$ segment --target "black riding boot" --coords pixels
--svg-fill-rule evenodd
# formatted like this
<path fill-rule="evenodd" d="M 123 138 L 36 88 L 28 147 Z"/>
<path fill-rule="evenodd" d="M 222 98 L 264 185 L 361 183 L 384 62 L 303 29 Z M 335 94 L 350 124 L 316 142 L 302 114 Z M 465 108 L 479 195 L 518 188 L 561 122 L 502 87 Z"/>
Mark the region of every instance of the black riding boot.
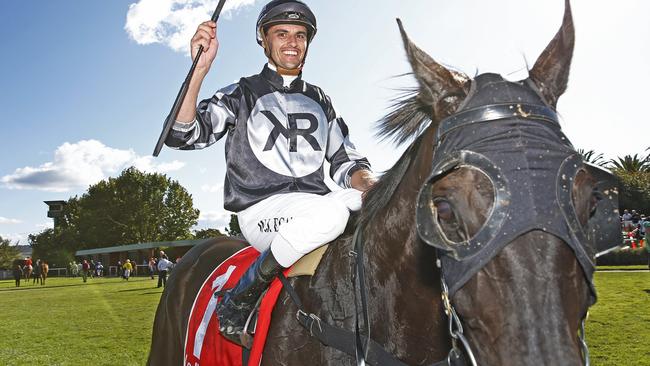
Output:
<path fill-rule="evenodd" d="M 250 340 L 242 338 L 244 327 L 249 316 L 253 310 L 259 297 L 267 288 L 272 281 L 284 268 L 278 263 L 269 249 L 263 251 L 253 264 L 248 268 L 234 288 L 227 291 L 217 306 L 216 311 L 219 322 L 221 334 L 232 342 L 250 348 Z"/>

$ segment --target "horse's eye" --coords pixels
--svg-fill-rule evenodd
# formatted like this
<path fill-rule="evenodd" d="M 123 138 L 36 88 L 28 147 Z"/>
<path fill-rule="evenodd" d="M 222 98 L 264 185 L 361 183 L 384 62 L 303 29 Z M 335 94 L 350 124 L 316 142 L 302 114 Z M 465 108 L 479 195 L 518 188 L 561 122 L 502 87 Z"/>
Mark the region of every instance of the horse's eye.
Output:
<path fill-rule="evenodd" d="M 438 219 L 442 224 L 444 220 L 444 222 L 448 224 L 452 223 L 457 220 L 453 209 L 450 203 L 443 199 L 435 199 L 434 203 L 437 213 Z"/>
<path fill-rule="evenodd" d="M 457 215 L 454 206 L 448 201 L 441 198 L 437 198 L 433 201 L 437 214 L 438 224 L 444 236 L 449 240 L 453 242 L 461 242 L 467 240 L 467 236 L 461 223 L 461 221 Z"/>

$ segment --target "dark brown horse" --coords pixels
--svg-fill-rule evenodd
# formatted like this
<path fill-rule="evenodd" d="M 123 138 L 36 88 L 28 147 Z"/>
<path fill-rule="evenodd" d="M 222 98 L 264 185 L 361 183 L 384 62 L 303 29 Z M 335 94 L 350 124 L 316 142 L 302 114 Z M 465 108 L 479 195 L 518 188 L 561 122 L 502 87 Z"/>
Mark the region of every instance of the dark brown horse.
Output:
<path fill-rule="evenodd" d="M 428 365 L 445 359 L 453 346 L 463 350 L 468 360 L 472 354 L 480 365 L 581 365 L 584 359 L 579 332 L 588 308 L 596 298 L 592 288 L 593 235 L 585 233 L 596 214 L 600 198 L 595 179 L 560 130 L 553 107 L 566 88 L 575 35 L 568 0 L 562 27 L 530 71 L 529 79 L 509 83 L 493 73 L 470 78 L 445 68 L 411 43 L 401 27 L 406 51 L 420 88 L 382 121 L 381 133 L 402 142 L 414 138 L 414 142 L 366 196 L 362 213 L 355 224 L 361 228 L 369 322 L 360 320 L 362 332 L 405 365 Z M 246 245 L 242 242 L 223 239 L 192 248 L 175 269 L 161 298 L 154 325 L 149 364 L 182 364 L 184 339 L 189 312 L 200 285 L 218 263 Z M 314 276 L 290 279 L 306 310 L 331 325 L 353 331 L 360 312 L 356 305 L 360 290 L 352 285 L 351 265 L 352 237 L 350 229 L 329 246 Z M 297 308 L 284 290 L 275 309 L 262 361 L 263 365 L 356 365 L 354 357 L 319 342 L 295 320 Z M 445 310 L 460 321 L 449 323 Z"/>

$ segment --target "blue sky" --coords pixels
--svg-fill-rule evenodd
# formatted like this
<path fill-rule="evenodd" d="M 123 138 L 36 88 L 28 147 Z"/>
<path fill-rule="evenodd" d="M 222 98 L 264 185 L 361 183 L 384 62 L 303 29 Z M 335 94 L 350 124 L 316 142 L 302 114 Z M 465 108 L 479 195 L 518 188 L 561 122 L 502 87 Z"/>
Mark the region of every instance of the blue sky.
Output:
<path fill-rule="evenodd" d="M 223 141 L 203 151 L 181 152 L 165 148 L 157 159 L 150 157 L 163 122 L 190 64 L 186 47 L 199 19 L 208 19 L 217 0 L 177 0 L 45 1 L 0 1 L 0 105 L 3 143 L 0 147 L 0 236 L 26 244 L 28 233 L 35 233 L 52 224 L 46 217 L 45 200 L 65 199 L 83 193 L 89 185 L 118 173 L 132 164 L 144 170 L 163 172 L 188 188 L 202 214 L 198 227 L 224 227 L 228 214 L 221 208 L 224 170 Z M 437 60 L 473 75 L 477 72 L 499 72 L 514 80 L 526 77 L 524 58 L 532 65 L 560 25 L 564 1 L 535 0 L 377 1 L 308 0 L 318 19 L 319 31 L 311 47 L 303 78 L 323 88 L 330 96 L 350 127 L 353 142 L 366 154 L 377 171 L 389 169 L 404 148 L 373 138 L 374 122 L 385 113 L 396 88 L 414 85 L 410 77 L 392 78 L 409 71 L 394 19 L 400 17 L 412 39 Z M 647 62 L 650 58 L 650 25 L 646 18 L 650 11 L 650 2 L 639 0 L 622 0 L 616 3 L 602 0 L 574 0 L 573 7 L 577 38 L 569 89 L 558 105 L 566 133 L 576 146 L 604 153 L 607 158 L 643 152 L 649 146 L 644 107 L 650 78 Z M 259 71 L 266 60 L 254 39 L 254 24 L 263 2 L 252 0 L 228 0 L 219 24 L 220 51 L 200 95 L 207 98 L 220 87 Z"/>

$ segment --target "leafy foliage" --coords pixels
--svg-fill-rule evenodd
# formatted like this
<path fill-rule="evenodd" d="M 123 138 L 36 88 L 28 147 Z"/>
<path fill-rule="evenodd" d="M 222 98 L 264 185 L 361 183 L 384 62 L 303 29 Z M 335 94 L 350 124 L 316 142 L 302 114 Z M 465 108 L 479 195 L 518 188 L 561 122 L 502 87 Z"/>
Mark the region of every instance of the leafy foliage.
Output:
<path fill-rule="evenodd" d="M 192 196 L 178 183 L 160 174 L 143 173 L 132 167 L 123 171 L 119 177 L 102 181 L 90 187 L 87 193 L 77 199 L 77 204 L 71 204 L 70 219 L 64 221 L 73 223 L 72 234 L 77 235 L 82 248 L 90 248 L 143 242 L 192 239 L 190 228 L 197 223 L 199 211 L 193 208 Z M 77 206 L 76 213 L 72 210 Z"/>
<path fill-rule="evenodd" d="M 231 214 L 228 228 L 226 228 L 226 232 L 227 232 L 229 236 L 234 236 L 232 237 L 238 236 L 242 234 L 241 231 L 238 221 L 238 219 L 236 214 Z"/>
<path fill-rule="evenodd" d="M 640 212 L 650 214 L 650 171 L 640 171 L 632 172 L 621 169 L 618 169 L 613 171 L 620 180 L 621 184 L 619 192 L 619 207 L 622 209 L 634 209 Z"/>
<path fill-rule="evenodd" d="M 605 167 L 608 163 L 604 158 L 602 153 L 597 153 L 593 150 L 586 151 L 583 149 L 577 149 L 578 153 L 582 155 L 584 161 L 597 166 Z"/>
<path fill-rule="evenodd" d="M 640 157 L 639 154 L 629 155 L 605 161 L 602 153 L 598 153 L 593 150 L 586 151 L 582 149 L 578 149 L 578 151 L 586 162 L 610 169 L 620 179 L 619 202 L 619 207 L 621 210 L 626 209 L 634 209 L 643 213 L 650 214 L 650 154 L 645 157 Z"/>
<path fill-rule="evenodd" d="M 194 238 L 190 229 L 196 223 L 200 212 L 193 207 L 192 196 L 177 182 L 157 173 L 144 173 L 133 167 L 123 170 L 120 176 L 101 181 L 90 187 L 87 192 L 80 197 L 74 197 L 69 199 L 63 210 L 63 215 L 56 229 L 48 229 L 38 234 L 29 236 L 30 243 L 38 255 L 43 258 L 62 257 L 65 253 L 69 258 L 76 250 L 145 242 L 182 240 Z"/>
<path fill-rule="evenodd" d="M 643 158 L 638 156 L 638 154 L 632 155 L 627 155 L 622 158 L 613 159 L 609 161 L 611 169 L 615 171 L 623 171 L 631 173 L 638 172 L 650 172 L 650 162 L 647 157 Z"/>
<path fill-rule="evenodd" d="M 194 234 L 195 239 L 204 239 L 222 236 L 224 236 L 225 235 L 218 230 L 219 229 L 211 228 L 206 228 L 208 229 L 196 230 Z"/>
<path fill-rule="evenodd" d="M 0 236 L 0 268 L 4 268 L 9 269 L 12 267 L 12 263 L 15 259 L 19 259 L 21 257 L 20 252 L 16 247 L 17 243 L 12 243 L 9 239 L 5 239 Z"/>
<path fill-rule="evenodd" d="M 68 237 L 61 230 L 49 228 L 37 234 L 30 234 L 28 240 L 32 249 L 32 257 L 45 259 L 51 267 L 62 267 L 74 259 L 73 255 L 75 250 L 73 241 L 68 241 L 63 238 Z"/>

